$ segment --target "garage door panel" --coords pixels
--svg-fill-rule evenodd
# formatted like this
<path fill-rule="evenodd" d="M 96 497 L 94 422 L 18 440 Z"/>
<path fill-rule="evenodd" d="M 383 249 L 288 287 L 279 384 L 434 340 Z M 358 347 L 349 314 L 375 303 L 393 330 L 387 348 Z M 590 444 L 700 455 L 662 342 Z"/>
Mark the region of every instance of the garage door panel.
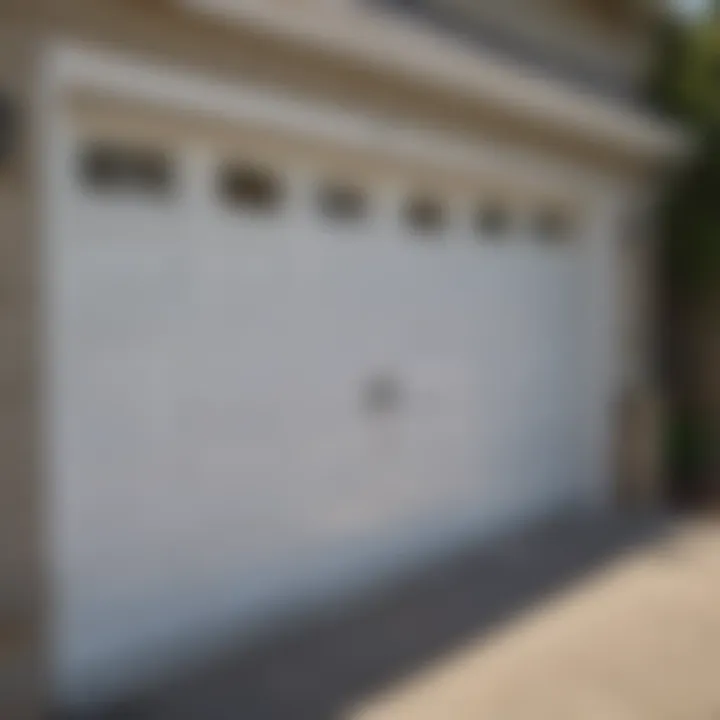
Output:
<path fill-rule="evenodd" d="M 215 164 L 225 162 L 209 150 L 179 146 L 175 193 L 163 198 L 106 197 L 78 186 L 69 161 L 56 170 L 62 178 L 53 234 L 54 405 L 56 568 L 62 613 L 59 632 L 63 671 L 73 677 L 90 677 L 97 663 L 152 656 L 164 643 L 214 625 L 243 621 L 279 595 L 291 600 L 317 587 L 329 593 L 363 577 L 369 582 L 393 562 L 571 495 L 574 470 L 582 461 L 565 450 L 577 436 L 580 409 L 571 390 L 583 381 L 576 346 L 581 315 L 576 298 L 582 290 L 577 256 L 565 248 L 538 247 L 519 235 L 487 242 L 471 231 L 471 217 L 452 217 L 436 238 L 409 229 L 398 187 L 370 186 L 365 217 L 341 224 L 321 215 L 312 176 L 278 167 L 285 195 L 267 214 L 225 206 L 216 186 Z M 391 397 L 375 404 L 369 398 L 379 383 Z"/>

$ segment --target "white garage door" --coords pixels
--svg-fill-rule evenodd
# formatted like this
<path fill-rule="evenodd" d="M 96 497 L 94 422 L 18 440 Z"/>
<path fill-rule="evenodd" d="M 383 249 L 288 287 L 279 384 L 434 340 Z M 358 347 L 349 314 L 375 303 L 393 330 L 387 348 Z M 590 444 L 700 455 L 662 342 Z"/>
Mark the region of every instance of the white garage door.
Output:
<path fill-rule="evenodd" d="M 452 192 L 433 167 L 414 174 L 354 175 L 311 163 L 223 151 L 199 140 L 163 143 L 97 135 L 73 129 L 57 141 L 51 246 L 54 364 L 52 372 L 58 662 L 65 689 L 153 664 L 179 640 L 246 623 L 272 606 L 363 584 L 422 555 L 572 500 L 578 494 L 578 388 L 582 380 L 578 346 L 582 291 L 578 255 L 580 218 L 557 205 L 483 192 Z"/>

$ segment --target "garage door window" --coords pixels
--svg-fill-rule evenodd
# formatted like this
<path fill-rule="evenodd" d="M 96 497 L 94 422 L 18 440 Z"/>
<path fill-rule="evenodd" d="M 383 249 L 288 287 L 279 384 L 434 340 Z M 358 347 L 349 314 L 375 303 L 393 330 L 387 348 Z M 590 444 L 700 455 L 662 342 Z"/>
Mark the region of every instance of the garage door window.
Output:
<path fill-rule="evenodd" d="M 497 202 L 480 205 L 477 209 L 474 218 L 474 228 L 476 236 L 479 240 L 483 240 L 498 241 L 506 238 L 509 234 L 511 223 L 511 215 L 509 210 L 504 204 Z"/>
<path fill-rule="evenodd" d="M 533 215 L 531 230 L 533 238 L 539 242 L 549 245 L 565 244 L 572 239 L 573 231 L 573 223 L 570 214 L 562 208 L 552 207 L 547 207 L 539 210 Z"/>
<path fill-rule="evenodd" d="M 430 197 L 421 196 L 410 198 L 407 202 L 404 209 L 404 218 L 409 229 L 416 235 L 422 237 L 438 237 L 447 223 L 446 210 L 441 201 Z"/>
<path fill-rule="evenodd" d="M 268 168 L 250 165 L 237 165 L 233 164 L 221 167 L 218 172 L 217 183 L 217 188 L 220 199 L 225 206 L 236 210 L 261 215 L 271 214 L 277 210 L 283 198 L 284 192 L 280 179 Z"/>
<path fill-rule="evenodd" d="M 323 217 L 336 223 L 357 223 L 367 215 L 367 197 L 361 189 L 355 186 L 339 183 L 327 183 L 319 189 L 318 202 L 320 211 Z"/>
<path fill-rule="evenodd" d="M 81 149 L 79 161 L 81 179 L 84 187 L 94 192 L 157 196 L 165 196 L 171 193 L 175 186 L 176 175 L 174 165 L 168 154 L 160 150 L 108 142 L 94 142 Z"/>

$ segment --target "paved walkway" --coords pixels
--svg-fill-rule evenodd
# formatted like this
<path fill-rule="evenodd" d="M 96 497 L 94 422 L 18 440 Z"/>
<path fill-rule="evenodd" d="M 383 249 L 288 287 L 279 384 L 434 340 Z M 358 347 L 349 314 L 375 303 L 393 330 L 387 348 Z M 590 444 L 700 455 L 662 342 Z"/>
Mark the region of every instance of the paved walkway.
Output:
<path fill-rule="evenodd" d="M 594 517 L 546 525 L 431 567 L 343 612 L 324 617 L 259 648 L 223 654 L 205 668 L 91 718 L 143 720 L 720 720 L 720 527 L 689 523 L 675 525 L 636 518 Z"/>

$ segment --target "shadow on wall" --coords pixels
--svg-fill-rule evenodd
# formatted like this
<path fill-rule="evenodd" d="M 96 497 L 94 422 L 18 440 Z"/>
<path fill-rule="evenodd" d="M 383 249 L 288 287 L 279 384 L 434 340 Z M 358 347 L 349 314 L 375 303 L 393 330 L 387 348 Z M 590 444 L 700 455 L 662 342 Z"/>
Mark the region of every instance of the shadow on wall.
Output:
<path fill-rule="evenodd" d="M 663 537 L 671 530 L 668 521 L 657 517 L 597 516 L 563 518 L 460 554 L 357 600 L 352 607 L 328 609 L 299 627 L 292 628 L 250 648 L 238 641 L 237 646 L 151 690 L 105 708 L 97 708 L 82 715 L 60 715 L 65 720 L 303 720 L 340 720 L 354 703 L 396 681 L 458 645 L 489 632 L 496 625 L 542 601 L 627 552 Z"/>

